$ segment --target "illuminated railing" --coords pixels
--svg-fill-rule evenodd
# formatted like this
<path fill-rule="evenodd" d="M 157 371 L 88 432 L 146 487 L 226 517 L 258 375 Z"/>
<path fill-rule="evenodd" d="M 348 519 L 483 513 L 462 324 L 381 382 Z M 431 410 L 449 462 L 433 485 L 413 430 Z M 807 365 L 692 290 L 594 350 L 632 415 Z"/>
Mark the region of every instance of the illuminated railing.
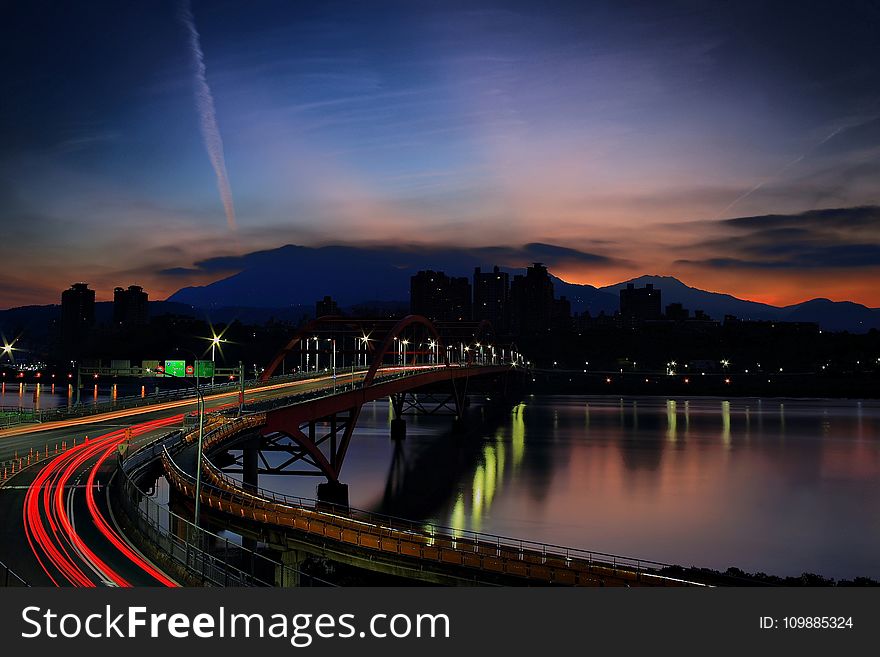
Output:
<path fill-rule="evenodd" d="M 94 403 L 83 403 L 61 407 L 45 409 L 36 409 L 28 407 L 0 407 L 0 429 L 30 423 L 41 423 L 102 414 L 117 411 L 188 399 L 196 399 L 197 395 L 194 388 L 186 387 L 173 390 L 163 390 L 156 393 L 121 397 L 114 400 Z M 299 380 L 305 380 L 326 374 L 326 372 L 297 372 L 299 373 L 276 376 L 264 382 L 259 379 L 245 381 L 245 387 L 248 392 L 271 386 Z M 242 384 L 238 381 L 213 384 L 203 384 L 199 387 L 204 394 L 217 394 L 234 393 Z M 352 373 L 350 368 L 343 373 L 337 370 L 339 376 Z M 362 368 L 355 368 L 354 373 L 365 371 Z"/>
<path fill-rule="evenodd" d="M 220 586 L 274 586 L 279 582 L 295 582 L 300 586 L 333 586 L 328 582 L 312 576 L 257 551 L 249 549 L 225 537 L 196 526 L 190 520 L 175 513 L 166 506 L 159 503 L 137 485 L 136 480 L 141 472 L 152 466 L 160 454 L 168 454 L 167 450 L 186 443 L 187 436 L 179 430 L 158 439 L 132 453 L 119 462 L 120 481 L 114 482 L 112 488 L 116 505 L 121 508 L 143 542 L 152 547 L 160 567 L 170 567 L 180 572 L 185 583 Z"/>

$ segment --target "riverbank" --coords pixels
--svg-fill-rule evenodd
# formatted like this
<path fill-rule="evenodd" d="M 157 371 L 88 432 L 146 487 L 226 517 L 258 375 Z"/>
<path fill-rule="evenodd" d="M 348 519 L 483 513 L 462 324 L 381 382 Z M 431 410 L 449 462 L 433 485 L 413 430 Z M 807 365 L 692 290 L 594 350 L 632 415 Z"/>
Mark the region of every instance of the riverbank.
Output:
<path fill-rule="evenodd" d="M 629 395 L 659 395 L 697 397 L 757 397 L 872 399 L 880 399 L 880 376 L 873 373 L 831 374 L 768 372 L 754 373 L 701 372 L 669 375 L 664 373 L 631 371 L 619 372 L 602 372 L 563 370 L 541 370 L 532 372 L 527 381 L 527 391 L 533 394 L 604 395 L 610 394 Z"/>

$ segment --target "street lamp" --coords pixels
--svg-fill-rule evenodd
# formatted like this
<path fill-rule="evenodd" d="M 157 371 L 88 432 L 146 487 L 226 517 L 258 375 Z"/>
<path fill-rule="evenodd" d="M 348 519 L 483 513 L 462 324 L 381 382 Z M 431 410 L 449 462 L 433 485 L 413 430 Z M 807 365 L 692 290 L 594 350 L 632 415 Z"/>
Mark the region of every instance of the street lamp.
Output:
<path fill-rule="evenodd" d="M 211 384 L 213 387 L 214 381 L 214 372 L 216 368 L 215 361 L 215 350 L 219 345 L 222 341 L 220 337 L 216 335 L 214 335 L 211 340 L 211 357 L 212 363 Z"/>
<path fill-rule="evenodd" d="M 0 359 L 4 356 L 8 357 L 11 362 L 14 362 L 14 358 L 13 351 L 17 351 L 15 350 L 14 345 L 18 339 L 13 340 L 11 343 L 6 341 L 4 336 L 3 341 L 2 350 L 0 350 Z"/>
<path fill-rule="evenodd" d="M 409 343 L 409 341 L 404 339 L 405 340 L 401 340 L 403 357 L 403 367 L 405 368 L 407 365 L 407 350 L 406 348 Z"/>
<path fill-rule="evenodd" d="M 200 387 L 200 383 L 198 363 L 198 356 L 192 350 L 179 348 L 175 351 L 183 351 L 192 354 L 194 359 L 195 381 L 196 388 L 199 425 L 196 472 L 195 495 L 194 526 L 198 529 L 200 518 L 200 503 L 201 481 L 202 457 L 205 401 Z"/>
<path fill-rule="evenodd" d="M 334 388 L 334 395 L 336 391 L 336 338 L 328 338 L 327 341 L 332 343 L 332 356 L 331 365 L 332 373 Z"/>

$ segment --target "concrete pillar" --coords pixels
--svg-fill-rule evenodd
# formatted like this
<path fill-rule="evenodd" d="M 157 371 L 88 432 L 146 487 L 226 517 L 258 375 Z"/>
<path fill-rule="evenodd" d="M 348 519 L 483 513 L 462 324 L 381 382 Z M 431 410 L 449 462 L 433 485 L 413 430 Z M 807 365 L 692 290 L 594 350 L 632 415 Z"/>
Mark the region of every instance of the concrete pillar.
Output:
<path fill-rule="evenodd" d="M 317 485 L 317 497 L 320 505 L 325 505 L 329 507 L 343 507 L 347 509 L 349 507 L 348 486 L 337 481 L 329 481 Z"/>
<path fill-rule="evenodd" d="M 401 418 L 396 418 L 391 420 L 391 436 L 392 440 L 402 440 L 406 438 L 406 421 Z"/>
<path fill-rule="evenodd" d="M 290 549 L 281 553 L 280 565 L 275 567 L 275 587 L 298 587 L 302 585 L 301 579 L 299 573 L 306 555 L 297 550 Z"/>
<path fill-rule="evenodd" d="M 258 489 L 259 464 L 258 459 L 259 449 L 257 441 L 251 441 L 243 446 L 242 457 L 242 480 L 243 488 L 248 491 L 254 492 Z"/>

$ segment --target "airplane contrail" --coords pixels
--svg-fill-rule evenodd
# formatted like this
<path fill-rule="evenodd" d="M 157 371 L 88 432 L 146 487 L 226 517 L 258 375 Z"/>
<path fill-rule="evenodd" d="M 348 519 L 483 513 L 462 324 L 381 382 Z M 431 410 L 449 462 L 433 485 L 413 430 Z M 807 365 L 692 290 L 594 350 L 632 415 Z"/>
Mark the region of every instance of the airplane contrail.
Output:
<path fill-rule="evenodd" d="M 793 166 L 803 160 L 817 148 L 827 142 L 843 130 L 845 126 L 840 126 L 833 131 L 823 139 L 812 146 L 804 153 L 798 157 L 788 162 L 772 175 L 745 192 L 735 199 L 717 214 L 717 220 L 736 205 L 758 191 L 768 183 L 780 176 Z"/>
<path fill-rule="evenodd" d="M 204 144 L 216 176 L 219 193 L 225 212 L 229 230 L 236 231 L 236 220 L 234 204 L 226 167 L 222 140 L 217 122 L 213 97 L 207 81 L 203 52 L 200 43 L 200 36 L 195 24 L 190 1 L 184 0 L 179 16 L 187 31 L 194 69 L 195 98 Z"/>

